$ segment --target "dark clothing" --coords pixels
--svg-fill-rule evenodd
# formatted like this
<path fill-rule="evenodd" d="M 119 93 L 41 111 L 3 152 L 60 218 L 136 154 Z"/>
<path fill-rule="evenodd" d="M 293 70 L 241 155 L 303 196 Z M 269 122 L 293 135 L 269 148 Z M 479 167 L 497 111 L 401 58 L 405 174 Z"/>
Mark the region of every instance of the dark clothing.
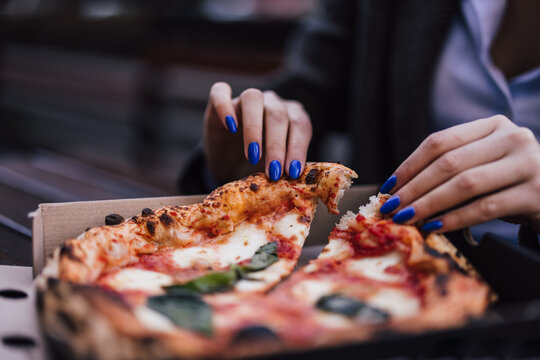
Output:
<path fill-rule="evenodd" d="M 431 93 L 432 81 L 439 56 L 443 48 L 450 25 L 459 8 L 458 0 L 357 0 L 339 1 L 335 0 L 322 3 L 320 8 L 307 20 L 296 37 L 287 61 L 287 66 L 281 78 L 272 87 L 282 98 L 298 100 L 304 105 L 311 117 L 314 135 L 308 156 L 309 161 L 333 160 L 321 158 L 319 150 L 323 136 L 329 132 L 340 131 L 348 134 L 354 147 L 352 164 L 348 164 L 360 175 L 355 184 L 382 183 L 431 131 Z M 206 192 L 201 188 L 202 158 L 200 152 L 190 164 L 180 183 L 184 192 Z"/>

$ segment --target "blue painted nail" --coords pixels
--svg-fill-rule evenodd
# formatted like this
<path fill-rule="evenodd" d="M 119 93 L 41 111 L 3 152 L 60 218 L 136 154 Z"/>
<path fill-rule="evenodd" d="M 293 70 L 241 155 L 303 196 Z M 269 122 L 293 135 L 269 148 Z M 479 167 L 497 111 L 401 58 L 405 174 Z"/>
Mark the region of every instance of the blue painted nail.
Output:
<path fill-rule="evenodd" d="M 441 220 L 435 220 L 426 223 L 422 226 L 421 230 L 425 232 L 430 232 L 438 230 L 442 228 L 443 224 Z"/>
<path fill-rule="evenodd" d="M 291 161 L 289 169 L 289 175 L 292 179 L 296 179 L 300 176 L 301 164 L 298 160 L 294 160 L 292 161 Z"/>
<path fill-rule="evenodd" d="M 281 165 L 279 161 L 275 160 L 274 160 L 270 162 L 269 169 L 269 176 L 271 181 L 278 181 L 281 175 Z"/>
<path fill-rule="evenodd" d="M 387 214 L 391 212 L 396 209 L 399 205 L 400 204 L 400 200 L 399 196 L 395 195 L 390 198 L 381 206 L 380 211 L 383 214 Z"/>
<path fill-rule="evenodd" d="M 236 123 L 234 119 L 231 115 L 227 115 L 225 118 L 226 124 L 228 128 L 228 129 L 231 133 L 235 133 L 237 132 L 237 128 Z"/>
<path fill-rule="evenodd" d="M 407 221 L 414 217 L 415 213 L 415 211 L 413 207 L 409 206 L 401 210 L 393 216 L 393 221 L 396 223 L 402 223 Z"/>
<path fill-rule="evenodd" d="M 384 194 L 389 193 L 396 184 L 397 180 L 396 175 L 392 175 L 382 186 L 380 189 L 380 192 Z"/>
<path fill-rule="evenodd" d="M 259 146 L 257 142 L 251 142 L 248 146 L 248 158 L 250 163 L 254 165 L 258 163 L 260 155 L 260 150 Z"/>

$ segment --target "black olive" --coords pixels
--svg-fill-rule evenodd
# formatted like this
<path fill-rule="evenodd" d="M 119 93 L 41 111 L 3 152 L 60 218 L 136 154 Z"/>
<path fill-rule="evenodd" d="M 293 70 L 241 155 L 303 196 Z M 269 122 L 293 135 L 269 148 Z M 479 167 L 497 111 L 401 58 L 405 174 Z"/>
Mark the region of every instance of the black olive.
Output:
<path fill-rule="evenodd" d="M 117 214 L 110 214 L 105 217 L 105 225 L 116 225 L 121 223 L 125 220 L 124 219 L 121 215 Z"/>
<path fill-rule="evenodd" d="M 143 209 L 142 210 L 142 216 L 148 216 L 153 214 L 153 210 L 149 208 L 145 208 Z"/>
<path fill-rule="evenodd" d="M 365 322 L 373 323 L 384 322 L 389 318 L 389 314 L 382 310 L 373 307 L 359 300 L 338 294 L 331 294 L 333 295 L 324 296 L 319 299 L 316 304 L 316 307 L 324 311 L 336 313 Z"/>
<path fill-rule="evenodd" d="M 280 341 L 278 335 L 273 331 L 267 327 L 260 325 L 254 325 L 239 330 L 234 336 L 231 342 L 233 344 L 256 341 Z"/>
<path fill-rule="evenodd" d="M 316 304 L 316 307 L 320 309 L 325 311 L 337 313 L 350 317 L 356 316 L 358 313 L 365 305 L 364 303 L 355 299 L 337 294 L 332 295 L 324 296 L 319 299 Z"/>

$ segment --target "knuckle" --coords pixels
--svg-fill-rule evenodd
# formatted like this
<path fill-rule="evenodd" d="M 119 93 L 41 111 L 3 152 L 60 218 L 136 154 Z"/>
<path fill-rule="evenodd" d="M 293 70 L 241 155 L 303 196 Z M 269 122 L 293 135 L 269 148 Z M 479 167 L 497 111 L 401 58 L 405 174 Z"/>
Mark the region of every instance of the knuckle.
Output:
<path fill-rule="evenodd" d="M 265 109 L 266 113 L 267 121 L 272 123 L 276 125 L 284 125 L 284 124 L 289 122 L 287 114 L 284 108 L 277 106 L 275 107 L 269 107 Z"/>
<path fill-rule="evenodd" d="M 506 116 L 499 114 L 488 118 L 487 120 L 493 122 L 497 127 L 511 125 L 509 124 L 514 125 Z"/>
<path fill-rule="evenodd" d="M 305 113 L 307 113 L 303 104 L 298 101 L 294 100 L 288 100 L 287 102 L 289 106 L 297 111 Z"/>
<path fill-rule="evenodd" d="M 453 174 L 459 170 L 461 161 L 455 152 L 449 152 L 441 157 L 438 162 L 438 164 L 439 170 L 443 171 L 445 173 Z"/>
<path fill-rule="evenodd" d="M 262 92 L 258 89 L 254 88 L 248 88 L 241 93 L 240 97 L 243 99 L 261 99 L 263 96 Z"/>
<path fill-rule="evenodd" d="M 526 159 L 526 163 L 530 165 L 529 167 L 535 175 L 536 174 L 540 172 L 540 153 L 536 152 L 531 152 L 533 153 L 530 153 L 527 160 Z"/>
<path fill-rule="evenodd" d="M 267 144 L 266 149 L 267 153 L 270 155 L 277 155 L 280 157 L 284 154 L 285 150 L 284 144 L 283 146 L 282 144 L 275 142 L 277 143 L 271 143 Z"/>
<path fill-rule="evenodd" d="M 538 176 L 531 180 L 531 184 L 534 194 L 539 194 L 540 194 L 540 176 L 539 178 Z M 537 196 L 539 195 L 535 195 Z"/>
<path fill-rule="evenodd" d="M 280 99 L 281 99 L 277 93 L 275 91 L 271 90 L 265 90 L 264 92 L 263 90 L 263 95 L 265 98 Z"/>
<path fill-rule="evenodd" d="M 477 173 L 470 171 L 460 175 L 456 180 L 456 185 L 459 190 L 468 193 L 475 193 L 478 189 L 481 184 L 481 180 Z"/>
<path fill-rule="evenodd" d="M 428 136 L 425 141 L 425 146 L 428 151 L 433 151 L 435 152 L 442 148 L 445 142 L 445 136 L 443 132 L 437 132 Z"/>
<path fill-rule="evenodd" d="M 498 217 L 499 211 L 499 204 L 495 201 L 491 199 L 485 198 L 480 200 L 479 199 L 478 207 L 480 212 L 480 216 L 484 222 L 485 221 L 490 220 L 494 218 Z"/>
<path fill-rule="evenodd" d="M 210 89 L 210 94 L 214 93 L 222 89 L 226 89 L 229 88 L 229 84 L 225 82 L 221 81 L 220 81 L 213 84 Z"/>
<path fill-rule="evenodd" d="M 536 143 L 536 138 L 533 132 L 529 128 L 525 127 L 519 127 L 518 129 L 519 135 L 523 142 L 527 143 Z"/>

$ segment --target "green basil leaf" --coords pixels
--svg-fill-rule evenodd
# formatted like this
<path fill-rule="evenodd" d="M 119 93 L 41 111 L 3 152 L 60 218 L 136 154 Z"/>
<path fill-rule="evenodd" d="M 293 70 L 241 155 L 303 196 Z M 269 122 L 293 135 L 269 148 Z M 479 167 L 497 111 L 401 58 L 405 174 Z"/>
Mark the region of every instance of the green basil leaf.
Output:
<path fill-rule="evenodd" d="M 256 253 L 252 258 L 249 264 L 242 267 L 249 272 L 253 272 L 262 270 L 268 267 L 272 264 L 278 260 L 277 255 L 264 252 Z"/>
<path fill-rule="evenodd" d="M 199 297 L 192 295 L 175 295 L 168 294 L 158 296 L 150 297 L 147 302 L 148 307 L 166 316 L 178 326 L 184 328 L 196 331 L 206 335 L 212 335 L 212 308 Z"/>
<path fill-rule="evenodd" d="M 359 300 L 338 294 L 331 294 L 320 298 L 317 302 L 316 307 L 321 310 L 340 314 L 351 318 L 355 318 L 363 322 L 376 323 L 386 321 L 390 316 L 387 312 L 371 306 Z"/>
<path fill-rule="evenodd" d="M 240 265 L 234 264 L 230 266 L 229 270 L 220 272 L 211 273 L 200 277 L 183 284 L 177 284 L 164 287 L 166 293 L 172 295 L 176 294 L 180 295 L 197 294 L 205 294 L 228 291 L 232 289 L 235 284 L 242 278 L 247 278 L 248 273 L 263 270 L 278 260 L 276 242 L 270 242 L 260 247 L 247 265 Z"/>
<path fill-rule="evenodd" d="M 277 255 L 276 250 L 277 252 L 277 242 L 270 242 L 266 244 L 261 246 L 256 252 L 255 254 L 261 253 L 265 253 Z"/>
<path fill-rule="evenodd" d="M 277 252 L 277 242 L 271 242 L 262 246 L 256 251 L 249 264 L 243 266 L 243 268 L 246 272 L 250 272 L 259 271 L 265 269 L 278 260 Z"/>
<path fill-rule="evenodd" d="M 238 280 L 238 275 L 234 268 L 223 272 L 216 272 L 205 275 L 183 284 L 167 286 L 164 288 L 169 295 L 183 291 L 190 291 L 203 294 L 227 291 L 231 289 Z"/>

